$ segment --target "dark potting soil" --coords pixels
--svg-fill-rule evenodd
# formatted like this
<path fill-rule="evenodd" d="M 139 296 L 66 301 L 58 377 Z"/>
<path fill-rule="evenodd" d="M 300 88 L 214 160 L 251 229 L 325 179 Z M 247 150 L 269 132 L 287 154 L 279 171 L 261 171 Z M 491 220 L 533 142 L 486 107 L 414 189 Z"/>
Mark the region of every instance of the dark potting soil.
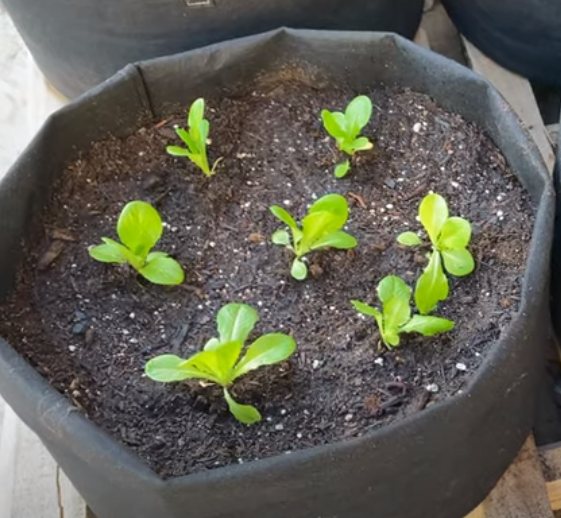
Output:
<path fill-rule="evenodd" d="M 245 97 L 207 100 L 207 115 L 211 124 L 210 159 L 224 158 L 215 177 L 208 179 L 190 163 L 165 155 L 165 145 L 177 141 L 172 124 L 184 124 L 184 114 L 144 128 L 128 138 L 97 143 L 81 159 L 69 165 L 30 248 L 13 297 L 0 311 L 0 332 L 60 391 L 93 421 L 131 448 L 161 475 L 167 477 L 243 462 L 358 436 L 431 406 L 465 389 L 485 355 L 517 310 L 533 215 L 530 202 L 499 151 L 484 133 L 458 116 L 445 112 L 428 97 L 406 90 L 381 88 L 368 92 L 375 106 L 372 120 L 363 133 L 374 141 L 374 151 L 357 155 L 351 174 L 341 181 L 332 177 L 333 166 L 341 158 L 318 120 L 321 108 L 342 109 L 357 91 L 312 88 L 302 84 L 284 83 Z M 395 351 L 378 350 L 379 334 L 373 321 L 359 316 L 349 303 L 351 298 L 378 304 L 374 288 L 384 275 L 398 274 L 412 286 L 427 261 L 422 253 L 396 245 L 398 232 L 420 229 L 416 217 L 421 199 L 432 190 L 445 196 L 452 214 L 470 219 L 474 232 L 470 248 L 478 264 L 472 276 L 451 280 L 451 296 L 436 312 L 457 322 L 454 331 L 430 339 L 408 334 Z M 239 402 L 255 404 L 265 420 L 247 428 L 229 414 L 218 389 L 196 383 L 158 384 L 142 375 L 146 361 L 162 352 L 190 356 L 216 333 L 214 317 L 219 308 L 231 300 L 249 303 L 261 312 L 255 335 L 279 330 L 294 335 L 299 350 L 288 362 L 250 373 L 231 389 Z M 100 264 L 89 257 L 87 247 L 114 235 L 117 218 L 126 201 L 143 199 L 157 205 L 167 226 L 157 249 L 171 252 L 186 269 L 186 284 L 168 288 L 148 284 L 125 267 Z M 329 192 L 345 194 L 351 209 L 347 230 L 358 238 L 357 250 L 316 252 L 308 258 L 314 275 L 302 283 L 289 276 L 291 253 L 270 243 L 270 233 L 283 226 L 269 213 L 268 206 L 279 203 L 300 219 L 311 202 Z"/>

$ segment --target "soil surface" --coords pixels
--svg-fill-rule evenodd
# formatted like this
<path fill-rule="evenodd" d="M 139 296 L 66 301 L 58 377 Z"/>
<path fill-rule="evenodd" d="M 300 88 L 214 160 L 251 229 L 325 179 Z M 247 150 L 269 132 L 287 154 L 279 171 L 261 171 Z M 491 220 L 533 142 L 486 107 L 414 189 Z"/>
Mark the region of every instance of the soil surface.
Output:
<path fill-rule="evenodd" d="M 215 177 L 208 179 L 189 162 L 166 155 L 165 144 L 178 143 L 172 125 L 184 123 L 184 106 L 175 117 L 144 128 L 128 138 L 97 143 L 65 172 L 38 234 L 32 241 L 12 299 L 0 309 L 0 332 L 60 391 L 91 419 L 129 447 L 162 476 L 169 477 L 280 454 L 361 435 L 430 406 L 466 388 L 485 355 L 517 310 L 526 254 L 533 224 L 532 205 L 496 147 L 481 130 L 440 108 L 430 98 L 410 91 L 382 88 L 367 92 L 315 88 L 288 83 L 243 97 L 207 100 L 211 132 L 210 159 L 223 158 Z M 472 252 L 478 265 L 472 276 L 451 280 L 451 296 L 435 313 L 456 321 L 455 330 L 432 339 L 407 334 L 395 351 L 379 350 L 379 335 L 373 320 L 358 315 L 348 301 L 357 299 L 377 305 L 375 287 L 383 276 L 396 273 L 413 286 L 426 261 L 424 254 L 395 244 L 400 231 L 421 229 L 416 217 L 421 199 L 432 189 L 447 198 L 451 214 L 468 218 L 473 224 Z M 159 384 L 143 376 L 145 362 L 159 353 L 192 355 L 216 334 L 214 316 L 223 304 L 234 301 L 248 302 L 261 312 L 255 335 L 277 331 L 293 334 L 299 350 L 288 362 L 256 371 L 237 382 L 231 390 L 239 402 L 256 405 L 265 419 L 249 428 L 234 421 L 218 389 L 197 383 Z M 186 284 L 168 288 L 148 284 L 126 268 L 92 261 L 86 249 L 105 236 L 116 238 L 115 225 L 124 203 L 138 198 L 156 204 L 167 226 L 157 249 L 169 252 L 186 268 Z M 269 242 L 272 232 L 283 226 L 269 213 L 269 205 L 281 204 L 299 219 L 314 200 L 331 191 L 345 195 L 351 207 L 347 230 L 359 240 L 355 251 L 320 251 L 308 256 L 315 275 L 301 283 L 289 276 L 290 252 Z M 324 108 L 341 110 L 358 93 L 368 93 L 375 104 L 372 120 L 363 133 L 375 143 L 374 150 L 357 155 L 351 173 L 343 180 L 333 178 L 333 167 L 342 158 L 322 128 L 318 113 Z"/>

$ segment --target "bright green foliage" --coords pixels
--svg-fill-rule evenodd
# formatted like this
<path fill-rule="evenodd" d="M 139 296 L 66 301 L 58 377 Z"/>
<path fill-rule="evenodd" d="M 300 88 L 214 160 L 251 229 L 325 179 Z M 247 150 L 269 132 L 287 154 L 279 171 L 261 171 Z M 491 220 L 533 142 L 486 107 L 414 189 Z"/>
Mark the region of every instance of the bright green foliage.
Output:
<path fill-rule="evenodd" d="M 203 350 L 186 359 L 170 354 L 161 355 L 152 359 L 146 364 L 145 371 L 148 377 L 159 382 L 175 382 L 191 379 L 199 379 L 222 386 L 225 399 L 231 412 L 237 420 L 245 424 L 251 424 L 262 420 L 258 410 L 252 406 L 239 404 L 232 397 L 228 389 L 235 380 L 251 371 L 263 366 L 279 363 L 290 357 L 296 349 L 296 344 L 293 338 L 285 334 L 277 333 L 262 335 L 246 348 L 244 355 L 240 358 L 244 344 L 259 318 L 257 311 L 247 304 L 231 303 L 221 308 L 217 315 L 218 338 L 213 338 L 206 343 Z"/>
<path fill-rule="evenodd" d="M 347 107 L 344 113 L 340 112 L 331 112 L 327 110 L 322 110 L 321 115 L 324 127 L 331 137 L 335 139 L 340 150 L 351 156 L 358 151 L 363 151 L 371 149 L 374 145 L 365 137 L 359 137 L 360 132 L 370 120 L 372 113 L 372 104 L 370 100 L 367 96 L 361 95 L 353 99 Z M 337 165 L 335 169 L 335 175 L 338 179 L 344 177 L 350 169 L 350 162 L 346 161 Z"/>
<path fill-rule="evenodd" d="M 356 247 L 357 241 L 353 236 L 341 230 L 348 218 L 348 204 L 343 196 L 336 194 L 328 194 L 316 201 L 310 208 L 307 215 L 303 218 L 301 228 L 296 222 L 292 216 L 284 209 L 278 206 L 271 206 L 270 210 L 275 216 L 289 227 L 291 234 L 285 230 L 279 230 L 273 233 L 272 238 L 273 243 L 286 247 L 293 251 L 295 255 L 290 274 L 297 280 L 304 280 L 307 276 L 307 265 L 300 259 L 311 251 L 331 247 L 339 249 L 350 249 Z"/>
<path fill-rule="evenodd" d="M 208 162 L 206 146 L 209 132 L 209 122 L 204 117 L 204 112 L 205 104 L 204 99 L 198 98 L 191 106 L 189 112 L 187 121 L 188 125 L 188 130 L 179 127 L 175 129 L 178 136 L 182 139 L 186 146 L 186 148 L 171 145 L 166 148 L 167 152 L 173 156 L 186 157 L 202 170 L 207 177 L 214 175 L 217 165 L 222 159 L 215 160 L 211 170 Z"/>
<path fill-rule="evenodd" d="M 439 301 L 445 300 L 448 296 L 449 290 L 448 280 L 444 272 L 443 267 L 451 274 L 457 276 L 465 276 L 472 272 L 475 266 L 473 258 L 467 247 L 471 238 L 471 224 L 466 220 L 459 217 L 449 217 L 448 207 L 443 197 L 432 192 L 422 200 L 419 210 L 419 218 L 429 237 L 432 245 L 432 252 L 429 258 L 429 263 L 417 281 L 415 293 L 415 299 L 418 309 L 424 314 L 428 313 L 434 309 Z M 407 246 L 416 246 L 422 244 L 421 239 L 412 232 L 404 232 L 397 237 L 398 242 Z"/>
<path fill-rule="evenodd" d="M 374 318 L 378 326 L 382 340 L 389 349 L 400 345 L 400 333 L 407 333 L 416 332 L 426 336 L 431 336 L 452 329 L 454 325 L 452 321 L 439 317 L 420 315 L 411 315 L 410 301 L 411 297 L 411 289 L 402 279 L 396 276 L 385 276 L 378 285 L 377 290 L 378 297 L 382 303 L 382 311 L 362 302 L 355 300 L 350 301 L 356 310 L 363 314 Z"/>
<path fill-rule="evenodd" d="M 449 294 L 449 285 L 448 280 L 442 268 L 441 261 L 441 256 L 439 252 L 435 250 L 429 255 L 429 263 L 420 276 L 417 281 L 415 289 L 415 302 L 419 311 L 423 314 L 427 314 L 434 310 L 439 302 L 447 299 Z"/>
<path fill-rule="evenodd" d="M 347 160 L 335 166 L 334 174 L 336 178 L 343 178 L 349 171 L 351 166 L 350 161 L 351 160 Z"/>
<path fill-rule="evenodd" d="M 90 256 L 101 262 L 123 264 L 128 263 L 144 277 L 154 284 L 167 285 L 174 285 L 181 284 L 184 279 L 184 273 L 180 265 L 173 259 L 163 252 L 150 252 L 160 239 L 163 229 L 162 220 L 157 210 L 147 203 L 142 201 L 134 201 L 127 204 L 122 211 L 117 224 L 117 232 L 122 244 L 109 238 L 102 237 L 103 244 L 89 248 Z"/>

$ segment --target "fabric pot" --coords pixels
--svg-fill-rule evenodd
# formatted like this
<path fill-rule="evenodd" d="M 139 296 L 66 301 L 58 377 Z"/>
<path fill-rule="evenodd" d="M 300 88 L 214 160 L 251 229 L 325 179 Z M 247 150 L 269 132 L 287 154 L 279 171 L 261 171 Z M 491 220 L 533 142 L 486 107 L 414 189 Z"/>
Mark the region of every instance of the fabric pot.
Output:
<path fill-rule="evenodd" d="M 4 0 L 4 4 L 42 71 L 55 88 L 68 97 L 72 98 L 104 80 L 128 64 L 139 60 L 168 55 L 225 40 L 262 32 L 284 26 L 299 28 L 349 30 L 373 30 L 395 32 L 412 38 L 416 31 L 422 14 L 423 0 L 401 0 L 398 7 L 394 0 L 283 0 L 266 2 L 254 0 L 83 0 L 78 2 L 73 0 Z"/>
<path fill-rule="evenodd" d="M 561 33 L 559 29 L 561 25 L 561 5 L 554 0 L 511 0 L 507 1 L 485 0 L 442 0 L 449 15 L 461 32 L 480 49 L 500 64 L 532 80 L 546 84 L 561 86 Z"/>
<path fill-rule="evenodd" d="M 551 302 L 552 324 L 558 347 L 559 349 L 561 342 L 561 194 L 561 146 L 561 133 L 558 138 L 557 149 L 557 158 L 553 174 L 555 190 L 557 196 L 556 203 L 555 226 L 553 244 L 551 276 Z"/>
<path fill-rule="evenodd" d="M 308 518 L 312 517 L 333 518 L 462 518 L 482 500 L 514 458 L 532 426 L 536 390 L 542 372 L 544 335 L 548 326 L 548 272 L 554 213 L 554 192 L 541 158 L 509 106 L 484 79 L 455 63 L 391 34 L 281 30 L 130 66 L 52 116 L 0 186 L 0 249 L 12 251 L 0 255 L 0 297 L 9 294 L 22 253 L 21 244 L 30 232 L 64 163 L 109 133 L 119 137 L 130 134 L 150 121 L 160 119 L 165 109 L 201 95 L 211 96 L 246 88 L 263 75 L 295 62 L 325 80 L 361 89 L 380 81 L 411 87 L 436 99 L 441 105 L 482 126 L 491 135 L 530 194 L 537 212 L 520 308 L 466 391 L 414 416 L 359 438 L 245 464 L 163 481 L 128 450 L 90 422 L 42 378 L 7 342 L 0 339 L 0 392 L 22 419 L 36 432 L 99 518 Z"/>

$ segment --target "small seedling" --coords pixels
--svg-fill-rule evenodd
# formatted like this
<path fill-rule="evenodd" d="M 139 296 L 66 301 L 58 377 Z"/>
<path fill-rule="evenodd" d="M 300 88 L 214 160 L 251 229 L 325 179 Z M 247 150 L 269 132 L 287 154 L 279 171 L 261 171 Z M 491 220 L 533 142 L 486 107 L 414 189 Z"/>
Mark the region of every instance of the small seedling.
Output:
<path fill-rule="evenodd" d="M 207 342 L 202 351 L 185 360 L 175 355 L 165 354 L 154 358 L 146 364 L 145 371 L 148 377 L 159 382 L 177 382 L 189 379 L 197 379 L 216 384 L 222 387 L 224 396 L 230 411 L 237 420 L 245 424 L 252 424 L 262 419 L 258 410 L 253 406 L 237 403 L 230 394 L 229 388 L 235 380 L 251 371 L 263 366 L 279 363 L 290 357 L 296 349 L 296 344 L 293 338 L 285 334 L 275 333 L 263 335 L 255 340 L 246 350 L 242 358 L 240 356 L 245 343 L 259 318 L 257 311 L 247 304 L 230 303 L 221 308 L 217 315 L 217 323 L 219 338 L 213 338 Z"/>
<path fill-rule="evenodd" d="M 336 194 L 328 194 L 315 202 L 310 208 L 307 215 L 303 218 L 301 228 L 289 213 L 284 209 L 278 206 L 271 206 L 270 209 L 273 214 L 290 228 L 292 236 L 284 229 L 275 231 L 272 236 L 273 243 L 286 247 L 293 251 L 296 256 L 291 267 L 291 275 L 298 280 L 304 280 L 307 276 L 307 266 L 301 259 L 311 251 L 331 247 L 339 249 L 350 249 L 356 247 L 357 241 L 353 236 L 341 230 L 348 218 L 348 204 L 343 196 Z"/>
<path fill-rule="evenodd" d="M 207 142 L 209 131 L 209 122 L 204 117 L 205 104 L 204 99 L 200 98 L 193 102 L 189 111 L 187 122 L 188 124 L 188 130 L 179 127 L 175 128 L 177 135 L 182 139 L 187 148 L 171 145 L 166 148 L 168 154 L 173 156 L 186 157 L 202 170 L 207 177 L 209 177 L 215 174 L 216 168 L 221 159 L 216 160 L 210 169 L 207 156 Z"/>
<path fill-rule="evenodd" d="M 127 204 L 121 212 L 117 225 L 117 232 L 122 244 L 106 237 L 101 238 L 104 244 L 89 248 L 89 255 L 100 262 L 132 265 L 135 270 L 152 283 L 163 285 L 175 285 L 183 283 L 184 275 L 181 266 L 164 252 L 150 252 L 160 239 L 163 229 L 162 220 L 157 210 L 147 203 L 142 201 L 134 201 Z"/>
<path fill-rule="evenodd" d="M 370 100 L 367 96 L 361 95 L 353 99 L 348 105 L 344 113 L 340 112 L 331 112 L 327 110 L 322 110 L 321 115 L 324 127 L 331 137 L 335 139 L 340 150 L 353 157 L 356 151 L 363 151 L 371 149 L 374 145 L 365 137 L 358 136 L 370 119 L 372 114 L 372 104 Z M 338 178 L 344 177 L 350 170 L 350 160 L 346 160 L 336 166 L 334 174 Z"/>
<path fill-rule="evenodd" d="M 382 340 L 389 350 L 400 345 L 400 333 L 407 333 L 416 332 L 426 336 L 430 336 L 450 330 L 454 327 L 454 323 L 450 320 L 434 316 L 416 315 L 411 316 L 410 300 L 411 296 L 411 288 L 399 277 L 391 275 L 382 279 L 377 288 L 378 297 L 382 303 L 382 311 L 367 304 L 356 300 L 350 301 L 356 310 L 363 314 L 374 318 L 378 326 Z"/>
<path fill-rule="evenodd" d="M 443 270 L 443 265 L 447 272 L 458 277 L 465 276 L 471 273 L 475 266 L 473 257 L 467 248 L 471 238 L 471 226 L 468 220 L 458 217 L 449 217 L 448 207 L 443 197 L 435 193 L 430 193 L 422 200 L 419 210 L 419 219 L 430 239 L 432 246 L 432 252 L 429 257 L 429 263 L 417 281 L 415 292 L 415 302 L 421 313 L 426 314 L 432 311 L 440 301 L 445 300 L 449 293 L 449 285 L 448 280 Z M 418 235 L 409 231 L 399 235 L 397 239 L 400 244 L 407 246 L 418 246 L 424 244 Z"/>

